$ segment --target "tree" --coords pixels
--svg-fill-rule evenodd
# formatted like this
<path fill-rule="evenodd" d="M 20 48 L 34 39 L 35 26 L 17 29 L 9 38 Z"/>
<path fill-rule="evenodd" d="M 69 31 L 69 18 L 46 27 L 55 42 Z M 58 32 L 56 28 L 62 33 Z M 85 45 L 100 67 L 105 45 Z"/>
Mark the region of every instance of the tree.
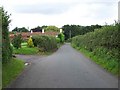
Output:
<path fill-rule="evenodd" d="M 47 28 L 47 27 L 48 26 L 44 25 L 40 28 L 44 29 Z"/>
<path fill-rule="evenodd" d="M 27 46 L 31 48 L 32 47 L 34 47 L 34 45 L 31 37 L 30 37 L 27 42 Z"/>
<path fill-rule="evenodd" d="M 12 47 L 10 46 L 10 42 L 8 28 L 9 30 L 9 25 L 11 21 L 9 18 L 10 18 L 10 14 L 9 16 L 6 11 L 2 8 L 0 8 L 0 14 L 2 14 L 2 63 L 6 63 L 9 62 L 12 57 Z"/>
<path fill-rule="evenodd" d="M 21 48 L 22 39 L 22 35 L 20 34 L 17 35 L 15 34 L 13 39 L 12 42 L 13 45 L 16 49 Z"/>
<path fill-rule="evenodd" d="M 97 24 L 95 25 L 87 26 L 73 25 L 64 25 L 62 28 L 64 32 L 65 37 L 65 41 L 66 40 L 75 36 L 80 35 L 86 34 L 86 33 L 94 31 L 94 30 L 102 27 L 103 26 L 101 26 Z"/>
<path fill-rule="evenodd" d="M 52 31 L 59 32 L 59 28 L 55 26 L 47 26 L 45 29 L 45 31 Z"/>
<path fill-rule="evenodd" d="M 20 28 L 16 27 L 11 31 L 14 32 L 29 32 L 29 30 L 24 27 Z"/>
<path fill-rule="evenodd" d="M 42 32 L 42 28 L 40 26 L 36 26 L 38 27 L 31 29 L 33 32 Z"/>

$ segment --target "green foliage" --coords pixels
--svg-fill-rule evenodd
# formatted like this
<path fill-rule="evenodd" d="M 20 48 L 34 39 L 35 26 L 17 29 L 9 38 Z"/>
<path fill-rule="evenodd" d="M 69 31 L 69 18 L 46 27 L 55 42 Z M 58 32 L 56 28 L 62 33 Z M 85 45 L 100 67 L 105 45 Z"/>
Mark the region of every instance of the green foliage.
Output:
<path fill-rule="evenodd" d="M 72 40 L 72 38 L 70 38 L 65 41 L 67 42 L 71 42 Z"/>
<path fill-rule="evenodd" d="M 18 54 L 29 55 L 33 55 L 38 53 L 38 48 L 34 47 L 31 48 L 23 46 L 23 47 L 19 49 L 15 49 L 14 47 L 13 52 L 14 54 Z"/>
<path fill-rule="evenodd" d="M 61 34 L 58 34 L 58 38 L 60 38 L 60 42 L 63 43 L 64 43 L 64 41 L 65 37 L 63 33 L 59 33 Z"/>
<path fill-rule="evenodd" d="M 80 35 L 72 38 L 72 45 L 77 48 L 79 49 L 83 49 L 89 51 L 87 52 L 91 52 L 93 56 L 98 56 L 96 57 L 102 58 L 102 59 L 95 61 L 98 63 L 102 65 L 103 65 L 103 68 L 104 66 L 107 70 L 111 71 L 113 70 L 114 72 L 118 68 L 115 66 L 118 66 L 119 59 L 119 55 L 120 41 L 118 40 L 120 35 L 119 31 L 118 33 L 118 28 L 120 24 L 113 26 L 112 25 L 108 26 L 105 26 L 100 29 L 95 30 L 94 32 L 90 32 L 84 35 Z"/>
<path fill-rule="evenodd" d="M 20 28 L 17 27 L 13 29 L 12 32 L 29 32 L 29 30 L 24 27 Z"/>
<path fill-rule="evenodd" d="M 12 44 L 15 48 L 19 49 L 17 48 L 21 48 L 22 39 L 22 35 L 20 34 L 16 35 L 15 33 L 13 40 L 12 39 Z"/>
<path fill-rule="evenodd" d="M 96 30 L 93 32 L 88 33 L 84 35 L 77 36 L 72 39 L 72 42 L 78 47 L 83 47 L 90 51 L 94 51 L 92 50 L 96 49 L 100 47 L 103 47 L 109 50 L 111 50 L 118 49 L 119 41 L 118 39 L 119 35 L 117 26 L 106 26 L 98 30 Z"/>
<path fill-rule="evenodd" d="M 59 32 L 59 28 L 55 26 L 47 26 L 45 29 L 45 31 L 52 31 Z"/>
<path fill-rule="evenodd" d="M 9 33 L 8 31 L 9 25 L 11 21 L 9 18 L 10 18 L 10 15 L 7 14 L 7 12 L 5 12 L 3 8 L 0 8 L 0 13 L 2 16 L 2 63 L 5 63 L 9 62 L 12 57 L 12 47 L 10 46 Z"/>
<path fill-rule="evenodd" d="M 86 26 L 74 25 L 64 25 L 62 28 L 64 32 L 65 37 L 65 41 L 66 40 L 70 38 L 78 35 L 82 35 L 87 33 L 90 32 L 94 31 L 94 29 L 100 28 L 103 26 L 97 25 Z"/>
<path fill-rule="evenodd" d="M 32 47 L 34 47 L 34 45 L 31 37 L 28 39 L 27 46 L 31 48 Z"/>
<path fill-rule="evenodd" d="M 35 47 L 36 45 L 39 49 L 39 51 L 47 52 L 56 50 L 57 48 L 57 42 L 55 37 L 49 36 L 43 36 L 39 35 L 41 36 L 34 36 L 32 37 L 34 45 Z"/>
<path fill-rule="evenodd" d="M 36 35 L 34 36 L 32 36 L 33 43 L 36 48 L 38 44 L 38 42 L 40 37 Z"/>
<path fill-rule="evenodd" d="M 5 64 L 3 64 L 2 69 L 2 87 L 5 88 L 9 83 L 10 85 L 10 82 L 14 80 L 21 72 L 24 68 L 24 62 L 22 60 L 12 59 L 9 63 Z"/>
<path fill-rule="evenodd" d="M 57 37 L 56 39 L 57 43 L 60 43 L 60 38 Z"/>

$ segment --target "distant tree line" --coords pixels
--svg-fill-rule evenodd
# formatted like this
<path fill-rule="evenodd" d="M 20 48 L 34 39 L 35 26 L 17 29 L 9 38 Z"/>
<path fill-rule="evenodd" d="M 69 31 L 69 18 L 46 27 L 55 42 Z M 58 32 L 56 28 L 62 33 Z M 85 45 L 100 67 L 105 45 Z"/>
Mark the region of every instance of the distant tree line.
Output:
<path fill-rule="evenodd" d="M 16 27 L 11 31 L 14 32 L 29 32 L 29 30 L 24 27 L 20 28 Z"/>
<path fill-rule="evenodd" d="M 94 30 L 102 27 L 102 26 L 97 24 L 95 25 L 87 26 L 73 25 L 64 25 L 62 28 L 64 32 L 65 37 L 65 41 L 66 40 L 75 36 L 80 35 L 86 34 L 86 33 L 94 31 Z"/>
<path fill-rule="evenodd" d="M 65 36 L 65 40 L 66 40 L 73 37 L 78 35 L 82 35 L 88 33 L 88 32 L 92 32 L 96 29 L 98 29 L 102 27 L 102 26 L 97 24 L 95 25 L 88 26 L 74 25 L 66 25 L 62 26 L 63 32 Z M 24 27 L 20 28 L 17 27 L 11 31 L 14 32 L 30 32 L 32 30 L 34 32 L 42 32 L 42 28 L 43 29 L 46 31 L 55 31 L 59 32 L 59 28 L 55 26 L 48 26 L 44 25 L 42 26 L 38 26 L 34 28 L 33 27 L 30 31 Z"/>

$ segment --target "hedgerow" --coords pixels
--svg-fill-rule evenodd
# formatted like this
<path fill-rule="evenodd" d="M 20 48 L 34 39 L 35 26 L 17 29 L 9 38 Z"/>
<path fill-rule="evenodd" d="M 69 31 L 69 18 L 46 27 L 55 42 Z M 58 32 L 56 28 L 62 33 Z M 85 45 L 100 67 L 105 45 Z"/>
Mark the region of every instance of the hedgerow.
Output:
<path fill-rule="evenodd" d="M 120 24 L 116 24 L 115 26 L 111 25 L 102 27 L 103 28 L 98 29 L 93 32 L 88 33 L 84 35 L 80 35 L 72 38 L 72 45 L 73 47 L 86 50 L 90 52 L 95 56 L 97 56 L 101 58 L 103 59 L 100 61 L 96 61 L 102 63 L 105 67 L 106 68 L 110 71 L 113 69 L 113 71 L 116 67 L 116 70 L 118 70 L 119 58 L 120 41 L 119 39 L 120 33 L 118 32 L 119 30 Z M 115 72 L 118 73 L 117 71 Z"/>
<path fill-rule="evenodd" d="M 36 35 L 38 36 L 34 36 L 32 37 L 34 46 L 38 47 L 40 51 L 46 52 L 53 51 L 57 49 L 57 41 L 55 37 L 43 35 Z"/>

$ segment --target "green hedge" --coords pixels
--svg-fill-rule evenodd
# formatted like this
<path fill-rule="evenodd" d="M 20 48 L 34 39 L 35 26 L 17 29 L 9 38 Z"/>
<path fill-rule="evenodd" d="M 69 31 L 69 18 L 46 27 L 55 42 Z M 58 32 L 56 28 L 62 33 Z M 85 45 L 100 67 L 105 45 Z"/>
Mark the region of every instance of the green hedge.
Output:
<path fill-rule="evenodd" d="M 32 37 L 34 46 L 38 47 L 40 51 L 49 52 L 49 51 L 53 51 L 57 49 L 57 41 L 55 37 L 42 35 L 36 35 L 38 36 L 34 36 Z"/>
<path fill-rule="evenodd" d="M 119 50 L 120 46 L 120 42 L 119 38 L 120 34 L 118 31 L 119 31 L 120 24 L 116 24 L 115 26 L 111 25 L 102 27 L 101 29 L 98 29 L 93 32 L 88 33 L 84 35 L 80 35 L 72 38 L 72 46 L 74 46 L 76 48 L 81 50 L 82 49 L 86 50 L 92 53 L 93 56 L 96 56 L 102 59 L 99 60 L 99 59 L 95 62 L 99 62 L 99 64 L 104 65 L 107 70 L 111 71 L 113 69 L 114 71 L 114 69 L 118 70 L 119 56 L 120 55 Z M 117 71 L 116 73 L 118 73 Z"/>
<path fill-rule="evenodd" d="M 103 48 L 105 48 L 107 52 L 105 53 L 109 53 L 112 57 L 117 57 L 117 58 L 119 57 L 118 50 L 120 43 L 118 39 L 120 38 L 118 38 L 119 36 L 118 29 L 117 25 L 115 26 L 106 26 L 98 30 L 96 30 L 93 32 L 88 33 L 84 35 L 80 35 L 73 38 L 72 39 L 72 44 L 76 45 L 77 47 L 81 47 L 86 49 L 92 52 L 94 52 L 98 49 L 102 47 Z"/>

